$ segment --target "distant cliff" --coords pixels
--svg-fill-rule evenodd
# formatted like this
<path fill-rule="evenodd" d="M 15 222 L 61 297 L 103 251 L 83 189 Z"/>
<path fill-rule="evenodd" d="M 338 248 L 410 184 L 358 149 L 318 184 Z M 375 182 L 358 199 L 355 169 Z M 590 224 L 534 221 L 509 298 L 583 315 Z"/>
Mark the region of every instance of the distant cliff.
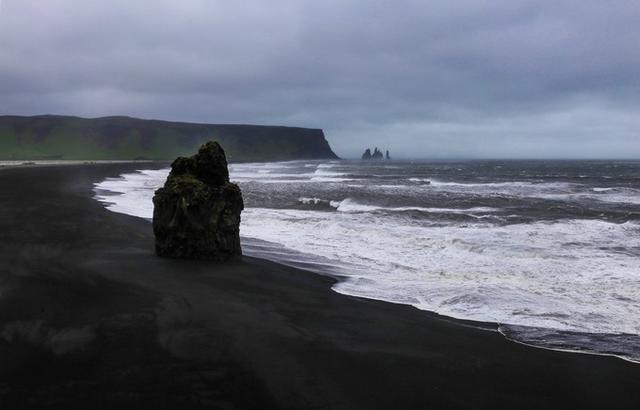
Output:
<path fill-rule="evenodd" d="M 230 161 L 268 161 L 302 159 L 332 159 L 337 157 L 330 147 L 322 130 L 278 126 L 197 124 L 154 120 L 145 120 L 126 117 L 106 117 L 94 119 L 48 115 L 31 117 L 9 116 L 0 116 L 0 160 L 50 159 L 103 160 L 128 160 L 135 159 L 172 160 L 178 156 L 191 155 L 204 141 L 217 140 L 222 144 Z"/>

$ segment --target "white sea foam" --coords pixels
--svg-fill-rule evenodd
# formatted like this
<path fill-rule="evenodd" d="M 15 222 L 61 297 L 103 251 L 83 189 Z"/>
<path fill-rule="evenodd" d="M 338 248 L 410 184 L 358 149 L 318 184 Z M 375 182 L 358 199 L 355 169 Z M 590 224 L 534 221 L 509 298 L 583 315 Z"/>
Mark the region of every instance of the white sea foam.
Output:
<path fill-rule="evenodd" d="M 348 174 L 340 172 L 327 171 L 327 167 L 319 167 L 313 174 L 309 181 L 318 182 L 340 182 L 349 181 L 353 178 L 344 178 L 344 176 Z"/>
<path fill-rule="evenodd" d="M 414 206 L 390 207 L 363 204 L 359 203 L 352 199 L 348 198 L 341 201 L 328 201 L 339 212 L 353 213 L 374 212 L 380 211 L 389 212 L 402 212 L 413 211 L 431 213 L 469 214 L 495 212 L 499 211 L 499 209 L 488 207 L 477 207 L 457 209 L 455 208 L 445 208 L 423 207 Z"/>
<path fill-rule="evenodd" d="M 490 182 L 458 182 L 442 181 L 434 179 L 429 179 L 431 185 L 435 187 L 458 187 L 467 189 L 480 188 L 478 189 L 488 190 L 504 188 L 514 188 L 519 189 L 533 187 L 540 189 L 568 189 L 575 185 L 567 182 L 538 183 L 527 181 Z"/>
<path fill-rule="evenodd" d="M 344 272 L 350 279 L 335 286 L 337 291 L 348 294 L 409 304 L 455 317 L 522 325 L 599 333 L 640 332 L 640 288 L 640 255 L 614 251 L 616 247 L 640 249 L 640 226 L 628 223 L 619 225 L 598 221 L 577 220 L 553 223 L 520 224 L 501 227 L 491 225 L 419 226 L 388 221 L 370 214 L 350 213 L 329 214 L 325 212 L 292 210 L 248 209 L 243 215 L 242 235 L 284 244 L 287 248 L 340 261 L 359 268 Z"/>
<path fill-rule="evenodd" d="M 475 193 L 479 195 L 512 196 L 510 197 L 548 199 L 578 201 L 586 199 L 610 203 L 640 204 L 640 191 L 631 188 L 619 187 L 604 187 L 586 188 L 580 184 L 565 182 L 537 182 L 525 181 L 491 182 L 482 183 L 478 182 L 459 182 L 443 181 L 435 179 L 413 177 L 408 179 L 411 183 L 419 183 L 426 188 L 444 192 L 467 193 Z M 412 189 L 412 185 L 379 185 L 369 187 L 373 189 L 381 188 Z"/>
<path fill-rule="evenodd" d="M 285 161 L 285 163 L 279 163 L 257 164 L 252 163 L 240 164 L 232 164 L 230 167 L 230 174 L 232 179 L 237 182 L 251 182 L 265 184 L 283 183 L 288 184 L 312 182 L 325 182 L 329 183 L 350 181 L 352 178 L 344 178 L 345 173 L 329 171 L 335 166 L 332 164 L 306 164 L 302 167 L 306 169 L 314 167 L 317 169 L 312 172 L 297 172 L 297 166 Z"/>
<path fill-rule="evenodd" d="M 298 199 L 299 202 L 306 205 L 310 204 L 314 204 L 316 205 L 321 203 L 325 203 L 329 204 L 331 202 L 318 198 L 314 198 L 302 197 Z"/>
<path fill-rule="evenodd" d="M 319 167 L 314 173 L 314 175 L 329 176 L 342 176 L 346 173 L 327 171 L 326 168 L 321 168 Z"/>
<path fill-rule="evenodd" d="M 329 176 L 315 176 L 310 179 L 309 182 L 328 182 L 333 183 L 340 182 L 344 182 L 354 180 L 351 178 L 344 178 Z"/>
<path fill-rule="evenodd" d="M 427 184 L 431 184 L 431 180 L 426 178 L 421 178 L 413 177 L 408 179 L 410 182 Z"/>
<path fill-rule="evenodd" d="M 145 170 L 134 173 L 126 174 L 118 178 L 109 178 L 96 185 L 95 190 L 96 194 L 95 198 L 104 203 L 109 210 L 116 212 L 149 219 L 153 217 L 153 206 L 152 199 L 154 190 L 161 186 L 169 172 L 168 168 L 163 170 Z"/>

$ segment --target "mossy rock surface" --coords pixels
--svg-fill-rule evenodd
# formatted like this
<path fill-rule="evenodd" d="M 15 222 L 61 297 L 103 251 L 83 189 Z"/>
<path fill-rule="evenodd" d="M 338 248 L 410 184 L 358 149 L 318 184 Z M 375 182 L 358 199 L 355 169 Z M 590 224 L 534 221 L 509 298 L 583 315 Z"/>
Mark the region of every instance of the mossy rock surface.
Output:
<path fill-rule="evenodd" d="M 153 199 L 154 205 L 153 227 L 156 238 L 156 253 L 160 256 L 179 258 L 217 260 L 223 261 L 242 254 L 239 235 L 240 215 L 244 207 L 240 188 L 229 181 L 227 162 L 224 150 L 217 142 L 208 142 L 201 147 L 197 154 L 189 158 L 179 157 L 172 163 L 172 170 L 163 187 L 157 190 Z"/>

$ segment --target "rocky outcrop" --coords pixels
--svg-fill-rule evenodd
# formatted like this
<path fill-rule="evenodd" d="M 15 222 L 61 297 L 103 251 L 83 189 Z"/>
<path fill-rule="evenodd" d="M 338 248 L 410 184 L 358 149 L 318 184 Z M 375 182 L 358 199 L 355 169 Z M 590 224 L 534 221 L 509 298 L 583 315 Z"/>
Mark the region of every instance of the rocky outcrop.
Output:
<path fill-rule="evenodd" d="M 229 181 L 229 177 L 226 156 L 221 146 L 216 142 L 208 142 L 199 149 L 197 154 L 189 158 L 179 157 L 173 162 L 171 171 L 163 187 L 157 190 L 153 199 L 154 206 L 153 227 L 156 240 L 156 253 L 160 256 L 179 258 L 202 259 L 223 261 L 242 254 L 239 235 L 240 214 L 243 209 L 243 200 L 239 187 Z"/>
<path fill-rule="evenodd" d="M 382 152 L 376 147 L 375 148 L 373 153 L 371 153 L 371 148 L 367 148 L 363 154 L 361 158 L 364 160 L 379 159 L 384 159 L 384 156 Z M 387 159 L 389 159 L 389 153 L 387 150 Z"/>

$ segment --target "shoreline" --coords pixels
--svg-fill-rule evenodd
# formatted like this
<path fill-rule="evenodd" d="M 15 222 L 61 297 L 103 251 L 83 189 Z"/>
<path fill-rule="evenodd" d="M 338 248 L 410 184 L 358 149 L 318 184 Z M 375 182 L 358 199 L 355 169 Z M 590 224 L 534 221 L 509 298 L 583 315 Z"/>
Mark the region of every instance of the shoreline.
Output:
<path fill-rule="evenodd" d="M 573 354 L 519 345 L 498 334 L 408 306 L 344 295 L 331 290 L 333 279 L 311 272 L 249 257 L 225 264 L 161 259 L 153 255 L 153 235 L 147 220 L 111 212 L 93 198 L 93 181 L 135 169 L 136 164 L 101 164 L 76 167 L 27 168 L 12 168 L 0 173 L 0 289 L 0 407 L 23 408 L 27 406 L 81 408 L 99 405 L 103 408 L 201 408 L 225 404 L 245 408 L 444 408 L 602 408 L 637 408 L 640 404 L 640 367 L 613 357 Z"/>
<path fill-rule="evenodd" d="M 167 164 L 167 161 L 155 160 L 0 160 L 0 170 L 11 169 L 34 168 L 66 166 L 76 166 L 97 165 L 120 164 Z"/>
<path fill-rule="evenodd" d="M 640 360 L 635 360 L 619 355 L 607 353 L 602 353 L 589 351 L 585 351 L 566 348 L 567 349 L 559 348 L 552 348 L 543 346 L 539 346 L 532 344 L 524 342 L 511 338 L 506 335 L 498 328 L 496 331 L 502 335 L 508 341 L 532 348 L 554 351 L 571 354 L 576 354 L 591 355 L 595 356 L 615 358 L 633 364 L 640 365 Z"/>
<path fill-rule="evenodd" d="M 495 322 L 485 321 L 478 321 L 467 319 L 457 318 L 452 316 L 444 315 L 432 310 L 421 309 L 409 304 L 398 303 L 381 299 L 369 298 L 336 291 L 331 287 L 332 291 L 344 296 L 349 297 L 366 299 L 396 305 L 410 307 L 437 320 L 445 321 L 458 326 L 470 328 L 476 330 L 498 333 L 507 341 L 525 346 L 529 348 L 572 354 L 605 357 L 617 359 L 633 364 L 640 365 L 640 360 L 635 360 L 625 356 L 612 353 L 603 353 L 594 351 L 582 350 L 567 348 L 556 348 L 533 344 L 518 340 L 508 336 L 501 330 L 501 326 L 511 326 L 513 325 Z M 300 268 L 301 270 L 317 275 L 330 277 L 338 281 L 342 278 L 338 276 L 334 276 L 330 274 L 323 274 Z M 587 335 L 594 335 L 595 333 L 585 333 Z"/>

